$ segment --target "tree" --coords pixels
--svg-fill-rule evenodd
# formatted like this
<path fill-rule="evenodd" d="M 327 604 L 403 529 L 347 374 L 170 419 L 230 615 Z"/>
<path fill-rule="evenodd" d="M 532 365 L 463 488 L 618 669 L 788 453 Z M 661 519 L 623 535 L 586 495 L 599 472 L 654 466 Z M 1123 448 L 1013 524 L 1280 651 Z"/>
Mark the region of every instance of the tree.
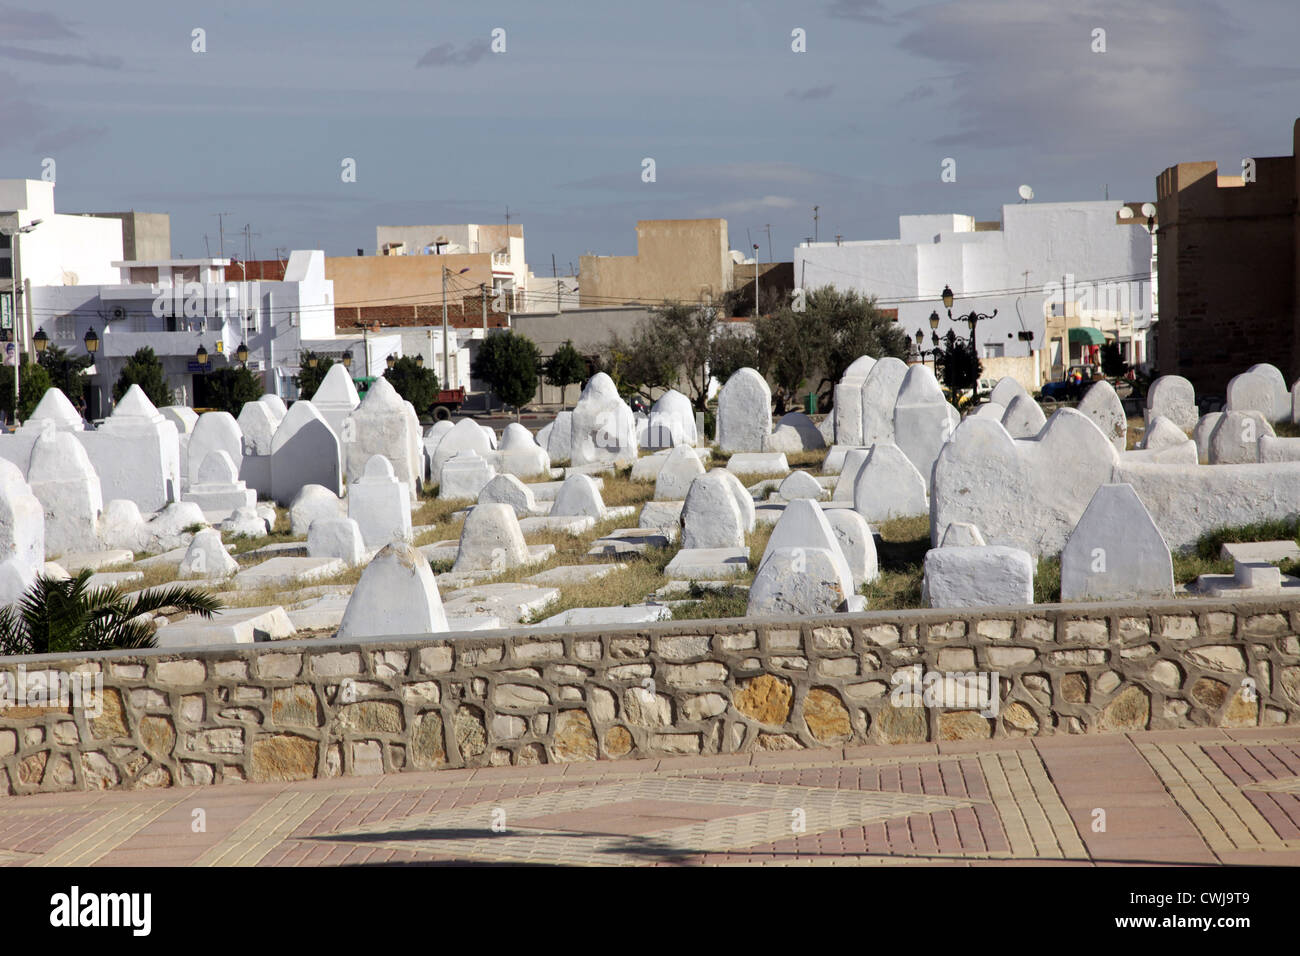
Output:
<path fill-rule="evenodd" d="M 203 376 L 203 405 L 238 416 L 245 403 L 257 400 L 263 392 L 262 381 L 245 367 L 231 367 L 217 370 Z"/>
<path fill-rule="evenodd" d="M 635 329 L 631 338 L 625 340 L 615 332 L 607 342 L 592 371 L 603 371 L 612 379 L 620 395 L 627 401 L 634 394 L 641 394 L 648 398 L 651 390 L 657 387 L 668 388 L 676 382 L 677 368 L 671 352 L 652 323 L 643 323 Z"/>
<path fill-rule="evenodd" d="M 825 286 L 804 292 L 804 296 L 756 319 L 754 323 L 760 362 L 758 368 L 775 384 L 777 401 L 783 406 L 796 400 L 799 389 L 806 387 L 823 398 L 822 407 L 828 407 L 833 388 L 849 365 L 861 355 L 907 357 L 910 346 L 906 333 L 877 307 L 875 300 L 856 291 Z"/>
<path fill-rule="evenodd" d="M 490 334 L 482 343 L 472 365 L 472 374 L 488 383 L 490 389 L 505 403 L 515 408 L 517 420 L 521 407 L 535 395 L 539 382 L 540 353 L 536 345 L 528 338 L 512 331 Z"/>
<path fill-rule="evenodd" d="M 725 327 L 714 338 L 710 349 L 709 366 L 711 375 L 723 384 L 738 370 L 745 367 L 758 368 L 761 363 L 757 341 L 755 335 Z"/>
<path fill-rule="evenodd" d="M 328 371 L 334 363 L 334 359 L 317 356 L 314 352 L 306 351 L 300 357 L 300 369 L 297 380 L 300 397 L 310 399 L 316 392 Z M 309 362 L 313 357 L 317 359 L 317 364 L 313 367 Z"/>
<path fill-rule="evenodd" d="M 146 648 L 155 646 L 155 629 L 150 616 L 159 613 L 191 612 L 207 619 L 224 606 L 221 601 L 200 589 L 177 585 L 165 588 L 153 588 L 127 596 L 116 586 L 88 588 L 91 570 L 85 568 L 72 577 L 60 580 L 40 574 L 18 604 L 0 608 L 0 655 L 18 655 L 52 653 L 78 653 L 101 650 Z"/>
<path fill-rule="evenodd" d="M 395 360 L 394 367 L 386 370 L 384 375 L 401 397 L 413 405 L 418 415 L 427 414 L 435 403 L 439 393 L 439 382 L 436 373 L 431 369 L 423 367 L 412 357 L 405 356 Z"/>
<path fill-rule="evenodd" d="M 1130 366 L 1123 359 L 1118 340 L 1110 340 L 1101 346 L 1100 357 L 1103 374 L 1111 378 L 1121 378 L 1129 371 Z"/>
<path fill-rule="evenodd" d="M 718 310 L 711 305 L 691 305 L 666 301 L 662 306 L 654 309 L 649 317 L 638 325 L 628 340 L 614 334 L 605 345 L 602 367 L 615 381 L 621 394 L 643 393 L 648 398 L 651 389 L 683 387 L 697 409 L 704 409 L 710 375 L 709 362 L 713 340 L 718 328 Z"/>
<path fill-rule="evenodd" d="M 564 404 L 564 391 L 568 385 L 582 383 L 589 376 L 587 362 L 574 347 L 571 340 L 567 340 L 546 359 L 544 367 L 544 376 L 546 383 L 561 389 L 562 404 Z"/>
<path fill-rule="evenodd" d="M 983 370 L 982 364 L 968 340 L 958 338 L 954 330 L 950 329 L 935 354 L 935 363 L 940 375 L 940 379 L 953 395 L 955 401 L 960 391 L 973 389 Z"/>
<path fill-rule="evenodd" d="M 43 353 L 38 354 L 37 363 L 49 373 L 50 386 L 61 390 L 75 406 L 83 398 L 85 387 L 85 371 L 93 362 L 90 355 L 73 355 L 57 345 L 50 344 Z"/>
<path fill-rule="evenodd" d="M 139 348 L 124 365 L 118 379 L 113 388 L 114 402 L 120 401 L 132 384 L 139 385 L 151 403 L 158 407 L 169 406 L 173 400 L 171 390 L 166 383 L 162 365 L 151 347 Z"/>
<path fill-rule="evenodd" d="M 50 386 L 50 378 L 48 372 L 39 365 L 28 364 L 25 352 L 23 357 L 24 363 L 19 371 L 20 398 L 19 403 L 19 418 L 26 421 Z M 14 368 L 3 365 L 0 369 L 0 408 L 11 421 L 14 419 Z"/>

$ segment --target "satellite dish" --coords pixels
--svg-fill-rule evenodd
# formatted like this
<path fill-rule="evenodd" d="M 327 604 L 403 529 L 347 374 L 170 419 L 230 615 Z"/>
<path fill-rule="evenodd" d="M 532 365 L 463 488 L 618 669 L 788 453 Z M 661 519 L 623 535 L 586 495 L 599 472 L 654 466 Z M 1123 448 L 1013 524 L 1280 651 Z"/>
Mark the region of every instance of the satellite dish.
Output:
<path fill-rule="evenodd" d="M 1018 193 L 1021 199 L 1025 201 L 1033 200 L 1034 196 L 1034 191 L 1028 184 L 1019 186 Z"/>
<path fill-rule="evenodd" d="M 1132 219 L 1134 215 L 1132 209 L 1127 206 L 1123 206 L 1119 209 L 1118 214 L 1119 218 L 1125 220 Z"/>
<path fill-rule="evenodd" d="M 1155 215 L 1157 210 L 1154 204 L 1147 202 L 1142 205 L 1141 211 L 1144 216 L 1151 217 Z"/>

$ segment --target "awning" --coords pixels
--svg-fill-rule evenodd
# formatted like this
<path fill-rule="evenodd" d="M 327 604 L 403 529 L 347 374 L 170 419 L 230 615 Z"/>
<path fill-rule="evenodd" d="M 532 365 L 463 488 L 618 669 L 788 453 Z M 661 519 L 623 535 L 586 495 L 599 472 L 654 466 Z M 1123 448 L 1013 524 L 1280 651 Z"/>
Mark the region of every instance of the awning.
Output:
<path fill-rule="evenodd" d="M 1075 327 L 1068 329 L 1070 344 L 1104 345 L 1106 341 L 1105 337 L 1100 330 L 1090 327 Z"/>

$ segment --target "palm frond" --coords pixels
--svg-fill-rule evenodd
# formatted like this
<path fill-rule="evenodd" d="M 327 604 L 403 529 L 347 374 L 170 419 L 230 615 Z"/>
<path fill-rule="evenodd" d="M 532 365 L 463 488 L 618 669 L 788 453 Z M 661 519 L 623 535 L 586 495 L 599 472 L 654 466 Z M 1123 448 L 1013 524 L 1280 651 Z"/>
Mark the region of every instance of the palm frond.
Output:
<path fill-rule="evenodd" d="M 138 594 L 127 604 L 126 618 L 134 618 L 144 614 L 152 614 L 167 610 L 194 613 L 206 619 L 225 607 L 223 602 L 202 589 L 180 585 L 167 588 L 154 588 Z"/>

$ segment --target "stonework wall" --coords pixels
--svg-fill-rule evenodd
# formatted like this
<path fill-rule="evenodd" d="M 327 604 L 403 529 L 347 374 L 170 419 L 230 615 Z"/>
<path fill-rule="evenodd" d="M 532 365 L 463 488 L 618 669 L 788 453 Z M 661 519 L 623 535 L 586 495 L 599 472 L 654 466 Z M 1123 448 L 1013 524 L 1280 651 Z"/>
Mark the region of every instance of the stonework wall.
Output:
<path fill-rule="evenodd" d="M 330 641 L 296 641 L 187 651 L 107 652 L 78 658 L 10 658 L 0 663 L 11 706 L 0 710 L 0 793 L 153 787 L 387 773 L 438 768 L 806 748 L 854 743 L 897 743 L 1063 733 L 1102 733 L 1178 727 L 1275 725 L 1300 722 L 1300 602 L 1172 602 L 1143 606 L 1084 604 L 1011 609 L 881 612 L 803 620 L 682 621 L 615 631 L 598 628 L 518 630 L 453 641 L 409 640 L 357 645 Z M 924 706 L 924 698 L 891 703 L 892 679 L 915 664 L 924 672 L 996 671 L 1000 694 L 995 716 L 983 717 L 976 706 Z M 102 708 L 44 706 L 31 690 L 37 674 L 76 671 L 103 678 Z M 21 667 L 26 696 L 16 697 Z"/>

